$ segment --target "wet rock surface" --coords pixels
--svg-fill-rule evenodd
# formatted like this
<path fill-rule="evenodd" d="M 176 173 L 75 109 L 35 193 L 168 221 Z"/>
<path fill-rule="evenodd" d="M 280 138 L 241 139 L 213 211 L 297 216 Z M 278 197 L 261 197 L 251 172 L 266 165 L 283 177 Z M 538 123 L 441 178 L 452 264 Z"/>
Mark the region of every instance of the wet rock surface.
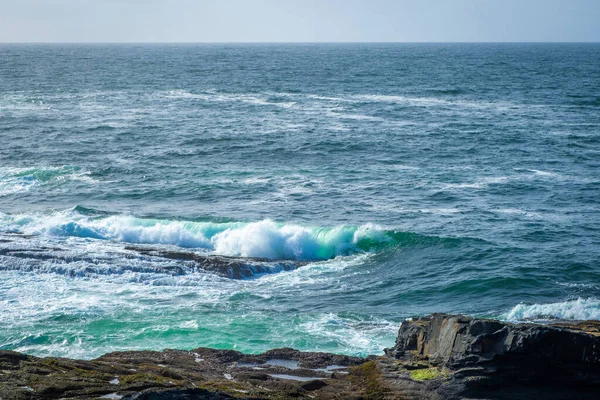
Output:
<path fill-rule="evenodd" d="M 551 325 L 522 324 L 518 325 L 454 315 L 435 314 L 428 317 L 405 321 L 401 326 L 395 347 L 386 350 L 386 355 L 363 358 L 325 353 L 302 352 L 288 348 L 272 350 L 261 354 L 249 355 L 235 351 L 200 348 L 190 351 L 178 350 L 113 352 L 93 360 L 77 360 L 58 358 L 39 358 L 10 351 L 0 351 L 0 399 L 127 399 L 150 400 L 173 399 L 291 399 L 503 399 L 558 398 L 596 399 L 600 390 L 600 322 L 562 323 Z"/>
<path fill-rule="evenodd" d="M 334 398 L 340 393 L 350 393 L 361 388 L 354 388 L 348 378 L 351 369 L 364 363 L 366 359 L 335 354 L 302 352 L 292 349 L 278 349 L 255 355 L 246 355 L 237 351 L 200 348 L 191 351 L 167 350 L 161 352 L 147 351 L 114 352 L 90 361 L 55 358 L 39 358 L 10 351 L 0 351 L 0 399 L 100 399 L 241 399 L 311 398 L 310 393 L 318 392 L 325 398 Z"/>
<path fill-rule="evenodd" d="M 147 246 L 126 246 L 125 250 L 134 251 L 143 255 L 159 257 L 170 259 L 190 261 L 199 269 L 217 274 L 232 279 L 241 279 L 251 277 L 258 274 L 273 273 L 283 271 L 289 271 L 307 264 L 307 262 L 300 261 L 278 260 L 271 260 L 258 258 L 234 257 L 215 255 L 204 255 L 189 251 L 167 250 L 159 249 Z"/>

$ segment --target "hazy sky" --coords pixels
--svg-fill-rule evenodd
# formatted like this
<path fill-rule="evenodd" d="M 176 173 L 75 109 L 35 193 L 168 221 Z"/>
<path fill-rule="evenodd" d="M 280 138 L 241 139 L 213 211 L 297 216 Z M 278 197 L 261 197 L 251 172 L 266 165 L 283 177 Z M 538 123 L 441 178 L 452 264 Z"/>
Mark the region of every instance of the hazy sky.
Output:
<path fill-rule="evenodd" d="M 281 42 L 390 41 L 409 42 L 428 41 L 600 41 L 600 0 L 0 0 L 0 42 Z"/>

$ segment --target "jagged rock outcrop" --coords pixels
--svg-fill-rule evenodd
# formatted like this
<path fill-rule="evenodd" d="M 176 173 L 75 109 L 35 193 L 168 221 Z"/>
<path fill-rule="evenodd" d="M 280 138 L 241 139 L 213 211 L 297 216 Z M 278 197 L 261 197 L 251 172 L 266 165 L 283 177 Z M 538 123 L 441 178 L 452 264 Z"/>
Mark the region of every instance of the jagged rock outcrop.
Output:
<path fill-rule="evenodd" d="M 534 392 L 544 394 L 543 398 L 600 398 L 600 321 L 575 324 L 566 323 L 551 325 L 527 324 L 513 324 L 492 320 L 476 319 L 459 315 L 434 314 L 428 317 L 405 321 L 401 327 L 394 347 L 385 351 L 387 355 L 408 365 L 419 365 L 447 370 L 448 379 L 445 384 L 450 391 L 445 396 L 488 398 L 526 398 Z"/>
<path fill-rule="evenodd" d="M 433 362 L 441 363 L 449 366 L 458 367 L 476 364 L 492 360 L 500 356 L 523 357 L 550 360 L 556 362 L 590 364 L 600 364 L 600 336 L 577 329 L 577 325 L 566 325 L 511 324 L 493 320 L 476 319 L 459 315 L 434 314 L 433 316 L 404 321 L 400 329 L 395 346 L 385 352 L 389 355 L 398 358 L 410 351 L 428 358 Z"/>

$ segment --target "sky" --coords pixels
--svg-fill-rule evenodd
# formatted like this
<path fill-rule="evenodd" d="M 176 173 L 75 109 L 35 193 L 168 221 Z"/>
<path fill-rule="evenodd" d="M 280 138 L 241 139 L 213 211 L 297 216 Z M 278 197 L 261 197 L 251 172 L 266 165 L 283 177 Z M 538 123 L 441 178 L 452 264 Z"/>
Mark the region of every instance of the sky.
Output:
<path fill-rule="evenodd" d="M 0 0 L 0 42 L 600 42 L 600 0 Z"/>

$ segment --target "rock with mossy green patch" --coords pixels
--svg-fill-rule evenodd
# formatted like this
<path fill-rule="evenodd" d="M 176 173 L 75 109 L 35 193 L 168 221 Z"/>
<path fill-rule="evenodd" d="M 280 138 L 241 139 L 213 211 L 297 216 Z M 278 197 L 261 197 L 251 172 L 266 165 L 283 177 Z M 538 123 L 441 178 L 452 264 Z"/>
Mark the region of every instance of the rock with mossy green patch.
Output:
<path fill-rule="evenodd" d="M 493 320 L 478 319 L 459 315 L 435 314 L 431 316 L 406 321 L 402 324 L 394 348 L 386 349 L 385 353 L 410 369 L 416 366 L 410 373 L 411 379 L 422 382 L 439 380 L 442 368 L 448 370 L 448 381 L 439 384 L 447 389 L 445 396 L 451 398 L 470 397 L 508 399 L 531 398 L 559 399 L 571 397 L 577 392 L 577 398 L 596 399 L 600 390 L 600 322 L 570 323 L 563 322 L 552 325 L 528 324 L 514 324 Z M 417 367 L 425 364 L 430 365 L 427 369 Z"/>
<path fill-rule="evenodd" d="M 418 369 L 410 371 L 410 376 L 412 380 L 419 381 L 423 381 L 441 378 L 443 374 L 436 368 L 428 368 L 424 369 Z"/>

